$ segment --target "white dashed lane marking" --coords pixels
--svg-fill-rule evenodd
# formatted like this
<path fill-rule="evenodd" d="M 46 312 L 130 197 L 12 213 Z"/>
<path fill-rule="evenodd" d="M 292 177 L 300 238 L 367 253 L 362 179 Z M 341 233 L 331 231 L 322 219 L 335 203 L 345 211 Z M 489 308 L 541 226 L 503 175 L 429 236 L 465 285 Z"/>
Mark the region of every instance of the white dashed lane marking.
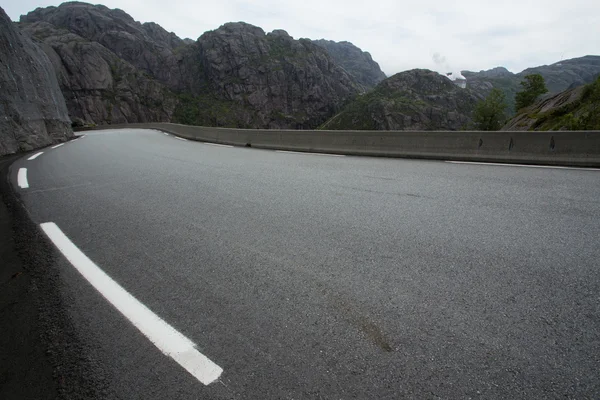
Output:
<path fill-rule="evenodd" d="M 43 152 L 39 152 L 37 153 L 27 159 L 30 161 L 31 160 L 35 160 L 38 157 L 43 154 Z"/>
<path fill-rule="evenodd" d="M 338 154 L 323 153 L 305 152 L 288 151 L 284 150 L 275 150 L 275 152 L 282 153 L 292 154 L 305 155 L 325 156 L 336 157 L 343 157 L 346 155 Z"/>
<path fill-rule="evenodd" d="M 203 144 L 212 146 L 225 147 L 229 148 L 233 148 L 235 146 L 229 145 L 214 143 L 203 142 Z"/>
<path fill-rule="evenodd" d="M 17 180 L 18 186 L 23 189 L 25 189 L 29 188 L 29 186 L 27 176 L 27 169 L 25 168 L 20 168 L 18 171 Z"/>

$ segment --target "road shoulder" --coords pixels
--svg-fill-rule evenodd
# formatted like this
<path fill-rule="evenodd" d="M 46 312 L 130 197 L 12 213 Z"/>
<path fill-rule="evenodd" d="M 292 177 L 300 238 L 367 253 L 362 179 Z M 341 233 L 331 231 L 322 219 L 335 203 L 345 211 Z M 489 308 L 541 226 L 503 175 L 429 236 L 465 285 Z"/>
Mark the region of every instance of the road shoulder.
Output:
<path fill-rule="evenodd" d="M 30 219 L 9 181 L 9 166 L 22 155 L 0 157 L 0 332 L 0 399 L 15 399 L 97 398 L 102 396 L 94 380 L 92 370 L 62 303 L 60 292 L 59 272 L 56 267 L 56 253 L 40 230 Z"/>

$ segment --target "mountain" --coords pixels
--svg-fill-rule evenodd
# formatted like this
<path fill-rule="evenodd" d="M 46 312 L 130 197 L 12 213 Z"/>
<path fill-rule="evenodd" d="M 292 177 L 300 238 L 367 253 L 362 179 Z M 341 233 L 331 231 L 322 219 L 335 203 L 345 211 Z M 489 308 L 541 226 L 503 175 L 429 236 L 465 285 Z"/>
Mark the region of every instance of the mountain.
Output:
<path fill-rule="evenodd" d="M 64 141 L 73 136 L 71 126 L 64 100 L 54 73 L 52 65 L 46 54 L 13 24 L 2 8 L 0 9 L 0 88 L 0 155 L 9 154 L 21 151 L 26 151 Z"/>
<path fill-rule="evenodd" d="M 61 87 L 66 97 L 69 111 L 75 124 L 101 124 L 127 122 L 166 121 L 206 125 L 254 128 L 312 128 L 318 126 L 337 111 L 345 101 L 361 91 L 361 84 L 333 60 L 327 51 L 306 39 L 295 40 L 284 31 L 279 30 L 266 34 L 262 29 L 242 22 L 225 24 L 216 30 L 204 33 L 196 42 L 178 37 L 154 23 L 140 23 L 121 10 L 78 2 L 68 2 L 56 7 L 39 8 L 20 18 L 19 26 L 40 43 L 54 64 Z"/>
<path fill-rule="evenodd" d="M 335 130 L 355 129 L 362 130 L 458 130 L 467 127 L 471 122 L 471 115 L 474 105 L 482 98 L 471 90 L 460 88 L 447 78 L 435 72 L 422 69 L 416 69 L 397 74 L 381 82 L 369 93 L 357 96 L 354 101 L 350 102 L 341 112 L 322 125 L 320 129 Z"/>
<path fill-rule="evenodd" d="M 539 73 L 544 77 L 547 87 L 550 93 L 556 93 L 592 82 L 600 75 L 600 56 L 593 56 L 589 55 L 583 57 L 565 60 L 549 65 L 540 66 L 526 69 L 517 75 L 521 78 L 530 74 Z"/>
<path fill-rule="evenodd" d="M 328 126 L 353 126 L 342 117 L 358 118 L 359 125 L 379 129 L 458 129 L 470 120 L 472 98 L 484 98 L 493 87 L 500 87 L 507 95 L 508 102 L 514 107 L 514 95 L 524 74 L 538 72 L 544 76 L 551 92 L 588 82 L 600 73 L 600 56 L 589 56 L 531 69 L 515 75 L 501 67 L 486 71 L 474 72 L 462 71 L 467 80 L 467 90 L 461 91 L 447 85 L 448 79 L 422 70 L 406 72 L 387 79 L 370 55 L 348 42 L 297 40 L 281 29 L 266 34 L 261 28 L 242 22 L 229 23 L 201 35 L 198 40 L 182 39 L 154 23 L 140 23 L 122 10 L 79 2 L 68 2 L 56 7 L 39 8 L 21 17 L 18 27 L 28 34 L 46 54 L 52 65 L 74 126 L 117 123 L 166 121 L 199 125 L 250 128 L 279 128 L 308 129 L 317 127 L 329 120 Z M 430 87 L 436 87 L 439 92 L 429 92 Z M 364 113 L 365 106 L 369 111 L 368 119 Z"/>
<path fill-rule="evenodd" d="M 177 103 L 176 96 L 167 87 L 121 58 L 101 44 L 84 38 L 67 30 L 43 21 L 31 23 L 21 23 L 20 26 L 38 42 L 51 60 L 68 108 L 74 126 L 101 124 L 170 121 Z"/>
<path fill-rule="evenodd" d="M 316 127 L 332 115 L 345 101 L 359 92 L 360 87 L 343 68 L 336 64 L 325 50 L 307 39 L 295 40 L 282 29 L 266 34 L 261 28 L 241 22 L 226 24 L 215 30 L 204 33 L 186 54 L 183 64 L 191 81 L 187 90 L 195 97 L 182 105 L 186 123 L 232 126 L 252 128 L 287 128 L 304 129 Z M 213 103 L 209 116 L 205 107 L 210 107 Z"/>
<path fill-rule="evenodd" d="M 102 5 L 93 5 L 81 2 L 66 2 L 57 7 L 38 8 L 19 19 L 22 24 L 29 24 L 39 22 L 45 22 L 60 30 L 74 34 L 88 41 L 100 44 L 120 58 L 153 77 L 160 82 L 172 88 L 178 87 L 184 78 L 180 69 L 178 53 L 186 44 L 183 40 L 154 23 L 141 24 L 120 9 L 110 9 Z"/>
<path fill-rule="evenodd" d="M 521 89 L 520 83 L 526 75 L 539 73 L 543 76 L 549 92 L 553 94 L 588 83 L 593 82 L 596 77 L 600 75 L 600 56 L 585 56 L 558 62 L 553 64 L 529 68 L 517 74 L 512 73 L 503 67 L 497 67 L 490 70 L 477 72 L 467 71 L 461 71 L 462 75 L 467 79 L 467 87 L 485 96 L 495 87 L 500 89 L 505 93 L 510 113 L 514 115 L 514 96 Z"/>
<path fill-rule="evenodd" d="M 367 90 L 371 89 L 387 77 L 380 68 L 379 64 L 372 59 L 370 53 L 361 51 L 361 49 L 346 41 L 338 42 L 322 39 L 320 40 L 315 40 L 314 43 L 326 49 L 336 63 L 343 67 L 355 80 Z"/>
<path fill-rule="evenodd" d="M 524 109 L 504 126 L 501 130 L 600 130 L 600 76 L 593 83 L 571 89 L 540 99 L 533 105 Z"/>
<path fill-rule="evenodd" d="M 178 87 L 183 79 L 179 67 L 177 52 L 187 45 L 175 35 L 166 31 L 154 23 L 141 24 L 119 9 L 113 10 L 101 5 L 92 6 L 86 3 L 72 2 L 55 7 L 39 8 L 20 18 L 19 26 L 40 44 L 52 62 L 74 126 L 112 123 L 170 121 L 177 104 L 177 97 L 168 87 Z"/>

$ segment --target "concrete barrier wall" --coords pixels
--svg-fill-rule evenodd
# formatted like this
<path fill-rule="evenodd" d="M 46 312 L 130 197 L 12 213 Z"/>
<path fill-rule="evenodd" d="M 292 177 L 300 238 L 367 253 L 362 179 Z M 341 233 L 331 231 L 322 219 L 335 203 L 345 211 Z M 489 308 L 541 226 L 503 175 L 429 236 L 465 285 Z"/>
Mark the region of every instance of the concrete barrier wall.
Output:
<path fill-rule="evenodd" d="M 191 126 L 168 123 L 134 124 L 101 126 L 95 129 L 141 128 L 161 130 L 188 139 L 216 143 L 259 148 L 355 155 L 473 161 L 520 163 L 554 165 L 600 167 L 600 131 L 509 132 L 449 131 L 321 131 L 233 129 Z"/>

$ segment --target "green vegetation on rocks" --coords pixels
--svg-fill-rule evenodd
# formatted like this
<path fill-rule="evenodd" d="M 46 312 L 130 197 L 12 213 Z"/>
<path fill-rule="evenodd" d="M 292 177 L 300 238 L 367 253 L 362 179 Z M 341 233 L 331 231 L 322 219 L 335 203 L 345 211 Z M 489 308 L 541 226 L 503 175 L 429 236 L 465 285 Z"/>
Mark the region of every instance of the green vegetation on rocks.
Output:
<path fill-rule="evenodd" d="M 472 122 L 471 115 L 476 103 L 480 98 L 470 90 L 460 88 L 447 78 L 433 71 L 418 69 L 397 74 L 383 81 L 367 94 L 357 96 L 351 101 L 336 115 L 320 127 L 320 129 L 337 130 L 458 130 L 466 128 Z"/>
<path fill-rule="evenodd" d="M 526 75 L 539 74 L 543 77 L 550 94 L 554 94 L 586 84 L 593 82 L 600 74 L 600 56 L 589 55 L 582 57 L 564 60 L 551 64 L 529 68 L 519 73 L 515 74 L 502 67 L 498 67 L 488 70 L 476 72 L 468 71 L 462 71 L 462 75 L 467 79 L 467 87 L 483 96 L 487 96 L 493 88 L 498 88 L 504 92 L 508 106 L 507 111 L 508 116 L 515 114 L 515 95 L 520 89 L 520 83 Z"/>
<path fill-rule="evenodd" d="M 503 127 L 503 130 L 600 130 L 600 76 L 593 83 L 562 92 L 550 97 L 539 100 L 533 105 L 524 109 Z"/>
<path fill-rule="evenodd" d="M 476 105 L 473 115 L 473 120 L 475 129 L 485 131 L 497 131 L 502 127 L 506 120 L 506 116 L 505 111 L 507 106 L 504 92 L 498 88 L 494 88 L 487 97 Z"/>
<path fill-rule="evenodd" d="M 519 110 L 525 107 L 532 105 L 539 96 L 548 92 L 548 90 L 546 87 L 544 79 L 540 74 L 532 74 L 524 77 L 524 80 L 520 83 L 522 90 L 518 92 L 515 97 L 515 106 L 517 110 Z"/>
<path fill-rule="evenodd" d="M 221 99 L 210 93 L 206 93 L 195 96 L 188 93 L 178 95 L 178 102 L 173 115 L 173 122 L 190 125 L 223 127 L 234 128 L 252 128 L 251 121 L 244 123 L 240 122 L 249 117 L 250 112 L 238 103 L 231 101 Z"/>

